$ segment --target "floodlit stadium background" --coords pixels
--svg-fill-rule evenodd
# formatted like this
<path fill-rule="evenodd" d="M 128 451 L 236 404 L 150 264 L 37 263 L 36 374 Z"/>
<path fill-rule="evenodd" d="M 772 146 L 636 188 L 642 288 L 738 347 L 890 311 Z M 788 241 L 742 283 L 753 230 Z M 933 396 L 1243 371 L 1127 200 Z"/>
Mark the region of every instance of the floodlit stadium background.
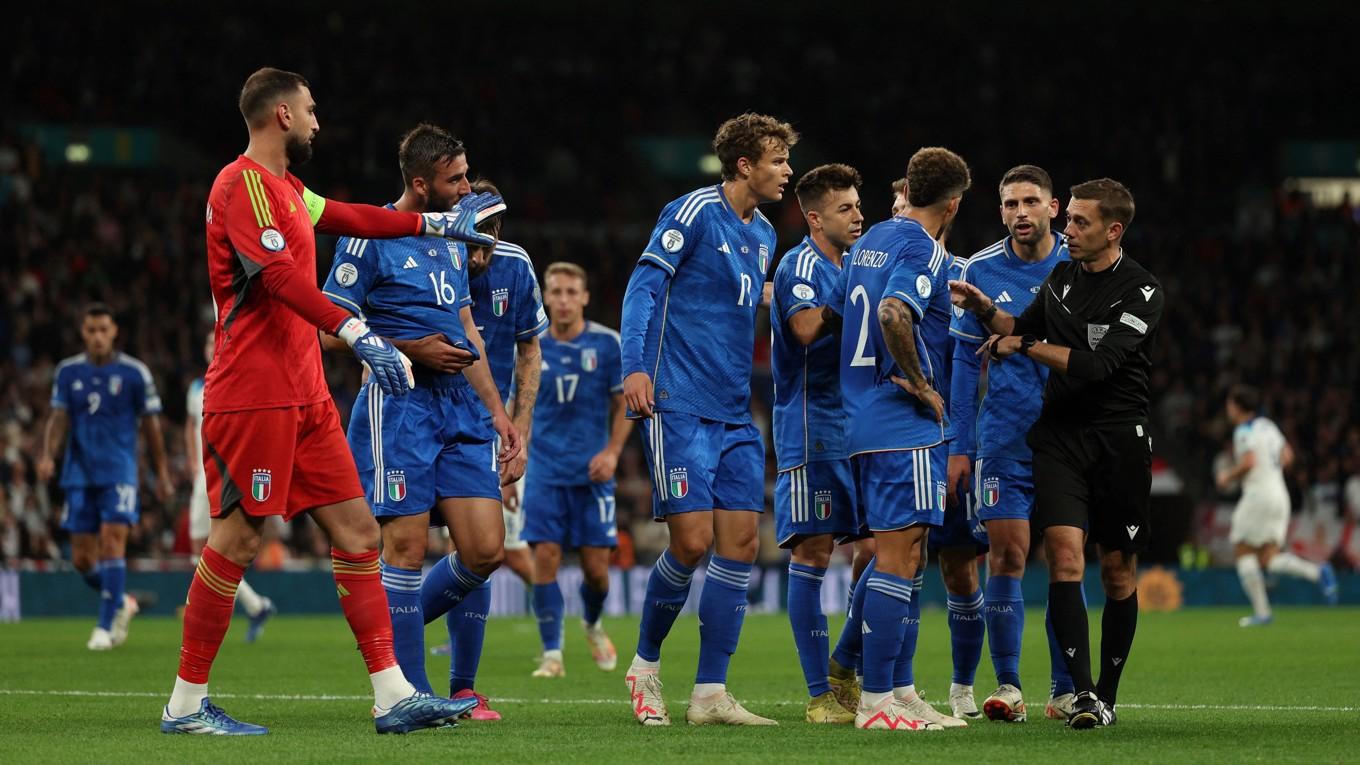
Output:
<path fill-rule="evenodd" d="M 1345 5 L 1219 2 L 1031 5 L 809 4 L 498 3 L 475 7 L 408 5 L 379 15 L 367 4 L 304 4 L 181 8 L 140 2 L 115 12 L 56 2 L 8 18 L 0 129 L 0 557 L 7 569 L 61 570 L 60 494 L 32 483 L 54 363 L 80 350 L 76 317 L 90 299 L 112 303 L 121 325 L 121 347 L 150 365 L 166 403 L 167 441 L 180 491 L 168 508 L 143 491 L 143 517 L 128 550 L 143 569 L 173 569 L 187 559 L 185 454 L 181 434 L 186 386 L 204 370 L 199 348 L 212 316 L 205 272 L 202 213 L 211 177 L 245 146 L 235 97 L 245 76 L 263 64 L 295 70 L 310 78 L 322 128 L 312 162 L 296 171 L 313 189 L 337 198 L 383 204 L 400 194 L 396 139 L 420 119 L 441 123 L 466 142 L 473 171 L 497 182 L 510 205 L 503 235 L 528 249 L 540 271 L 553 260 L 574 260 L 592 272 L 590 318 L 617 328 L 623 287 L 660 207 L 681 193 L 717 180 L 707 143 L 722 119 L 750 109 L 791 121 L 804 137 L 792 154 L 796 176 L 822 162 L 848 162 L 862 171 L 867 222 L 887 217 L 891 185 L 919 146 L 944 144 L 969 160 L 975 182 L 947 244 L 963 257 L 1002 238 L 995 187 L 1005 169 L 1024 162 L 1046 167 L 1060 188 L 1101 175 L 1126 182 L 1139 204 L 1125 249 L 1157 274 L 1169 294 L 1152 377 L 1157 541 L 1147 561 L 1190 570 L 1232 563 L 1226 535 L 1231 498 L 1213 490 L 1213 467 L 1230 440 L 1221 395 L 1233 381 L 1256 384 L 1299 457 L 1287 476 L 1294 502 L 1293 545 L 1299 554 L 1352 571 L 1360 562 L 1360 412 L 1356 408 L 1360 361 L 1351 314 L 1360 286 L 1360 143 L 1353 95 L 1355 11 Z M 647 477 L 636 437 L 620 464 L 621 567 L 649 563 L 664 545 L 664 527 L 650 523 Z M 261 568 L 306 568 L 325 545 L 306 520 L 280 530 Z M 769 432 L 768 324 L 754 343 L 757 423 Z M 792 193 L 764 211 L 779 228 L 781 253 L 804 235 Z M 338 358 L 327 361 L 338 406 L 346 417 L 357 388 L 357 364 Z M 767 530 L 760 559 L 773 567 L 784 559 Z M 332 242 L 319 238 L 322 268 Z"/>

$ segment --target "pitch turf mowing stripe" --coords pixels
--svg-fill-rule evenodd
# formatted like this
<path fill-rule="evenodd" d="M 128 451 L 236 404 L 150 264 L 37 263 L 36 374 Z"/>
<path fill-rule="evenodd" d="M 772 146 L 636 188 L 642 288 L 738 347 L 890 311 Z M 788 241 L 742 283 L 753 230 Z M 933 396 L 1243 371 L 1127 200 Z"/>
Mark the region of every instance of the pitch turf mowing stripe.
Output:
<path fill-rule="evenodd" d="M 1180 711 L 1250 711 L 1273 712 L 1360 712 L 1360 707 L 1338 706 L 1221 705 L 1211 704 L 1156 704 L 1120 703 L 1117 708 Z M 168 696 L 164 691 L 109 691 L 10 689 L 0 688 L 0 695 L 71 697 L 154 698 Z M 371 695 L 291 694 L 251 694 L 213 693 L 211 698 L 290 701 L 360 701 L 371 700 Z M 627 704 L 622 698 L 558 699 L 493 698 L 494 702 L 500 704 L 541 704 L 568 705 Z M 743 700 L 748 704 L 779 706 L 804 706 L 806 700 L 785 700 Z M 942 702 L 934 705 L 945 709 L 948 705 Z"/>

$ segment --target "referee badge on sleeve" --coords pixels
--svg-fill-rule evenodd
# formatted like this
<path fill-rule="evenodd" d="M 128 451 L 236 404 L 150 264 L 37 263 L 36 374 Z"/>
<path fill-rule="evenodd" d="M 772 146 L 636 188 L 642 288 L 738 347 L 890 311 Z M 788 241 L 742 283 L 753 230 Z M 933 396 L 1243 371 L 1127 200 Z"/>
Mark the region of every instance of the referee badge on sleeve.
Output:
<path fill-rule="evenodd" d="M 1096 350 L 1099 344 L 1108 331 L 1110 325 L 1106 324 L 1087 324 L 1087 340 L 1092 351 Z"/>

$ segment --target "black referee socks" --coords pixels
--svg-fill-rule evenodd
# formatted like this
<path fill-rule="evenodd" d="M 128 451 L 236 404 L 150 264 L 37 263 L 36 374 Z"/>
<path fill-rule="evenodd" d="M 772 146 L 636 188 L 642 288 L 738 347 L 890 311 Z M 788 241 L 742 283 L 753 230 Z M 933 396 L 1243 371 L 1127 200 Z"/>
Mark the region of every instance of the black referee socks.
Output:
<path fill-rule="evenodd" d="M 1095 689 L 1091 676 L 1089 649 L 1089 625 L 1080 582 L 1051 582 L 1049 586 L 1049 607 L 1058 644 L 1064 655 L 1076 692 L 1091 691 Z"/>
<path fill-rule="evenodd" d="M 1102 619 L 1101 671 L 1096 695 L 1109 705 L 1115 705 L 1119 682 L 1133 642 L 1138 618 L 1137 590 L 1128 597 L 1118 601 L 1107 598 Z"/>

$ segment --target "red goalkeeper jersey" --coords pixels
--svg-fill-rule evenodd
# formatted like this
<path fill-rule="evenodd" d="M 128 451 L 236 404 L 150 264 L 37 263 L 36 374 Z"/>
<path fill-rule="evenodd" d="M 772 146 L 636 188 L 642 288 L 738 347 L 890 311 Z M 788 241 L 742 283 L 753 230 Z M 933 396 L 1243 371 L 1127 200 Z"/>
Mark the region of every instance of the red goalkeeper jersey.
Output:
<path fill-rule="evenodd" d="M 377 238 L 408 236 L 422 231 L 422 216 L 375 207 L 334 202 L 312 193 L 290 172 L 281 178 L 243 155 L 220 171 L 210 191 L 206 216 L 208 272 L 216 313 L 215 351 L 204 382 L 204 413 L 213 413 L 307 405 L 328 399 L 330 395 L 324 376 L 317 329 L 333 332 L 348 315 L 325 299 L 316 286 L 316 248 L 314 227 L 325 232 Z"/>

